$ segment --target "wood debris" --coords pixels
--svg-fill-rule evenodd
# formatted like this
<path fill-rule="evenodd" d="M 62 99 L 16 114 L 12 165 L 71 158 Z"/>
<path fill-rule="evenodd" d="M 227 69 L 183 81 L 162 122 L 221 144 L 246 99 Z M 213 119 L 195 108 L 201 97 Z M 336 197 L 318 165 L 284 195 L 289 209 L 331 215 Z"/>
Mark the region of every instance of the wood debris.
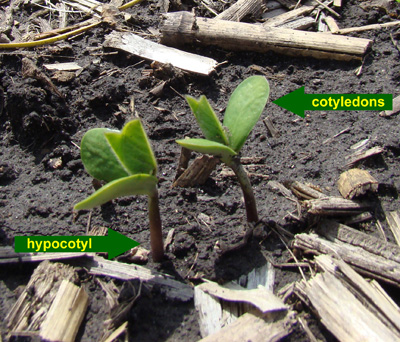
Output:
<path fill-rule="evenodd" d="M 88 296 L 84 289 L 77 286 L 67 280 L 63 280 L 48 313 L 47 313 L 46 318 L 41 326 L 40 337 L 46 341 L 69 342 L 74 342 L 80 326 L 86 312 L 88 305 Z"/>
<path fill-rule="evenodd" d="M 82 69 L 82 67 L 78 64 L 74 62 L 68 62 L 66 63 L 47 64 L 42 65 L 47 69 L 49 70 L 68 71 L 74 71 Z"/>
<path fill-rule="evenodd" d="M 222 286 L 212 282 L 207 282 L 200 285 L 195 288 L 195 306 L 199 313 L 201 335 L 206 338 L 201 341 L 219 341 L 224 340 L 243 341 L 243 336 L 246 335 L 246 340 L 251 338 L 252 341 L 265 341 L 266 336 L 273 335 L 275 327 L 283 337 L 290 333 L 293 323 L 291 315 L 288 312 L 288 307 L 277 297 L 263 286 L 259 285 L 255 288 L 249 290 L 234 283 L 229 283 Z M 258 329 L 253 329 L 255 324 Z M 254 282 L 249 286 L 254 286 Z M 273 327 L 270 325 L 277 323 Z"/>
<path fill-rule="evenodd" d="M 217 15 L 214 19 L 224 20 L 241 21 L 245 16 L 249 15 L 258 16 L 261 12 L 262 0 L 239 0 L 232 5 L 226 10 Z"/>
<path fill-rule="evenodd" d="M 149 285 L 155 285 L 160 287 L 161 291 L 169 298 L 183 301 L 187 301 L 193 298 L 193 288 L 187 284 L 177 281 L 171 277 L 157 272 L 152 271 L 142 266 L 122 263 L 115 261 L 107 260 L 97 256 L 93 256 L 93 258 L 84 260 L 82 264 L 83 266 L 87 267 L 90 274 L 101 276 L 107 276 L 118 279 L 127 280 L 138 279 Z"/>
<path fill-rule="evenodd" d="M 308 14 L 312 12 L 313 11 L 315 7 L 313 6 L 302 6 L 294 10 L 285 13 L 266 20 L 263 24 L 264 26 L 269 27 L 277 27 L 284 26 L 291 22 L 300 18 L 303 18 L 303 16 Z M 314 18 L 313 20 L 312 18 L 313 22 L 315 22 Z"/>
<path fill-rule="evenodd" d="M 283 311 L 287 311 L 287 306 L 277 297 L 270 291 L 261 286 L 255 289 L 246 289 L 238 285 L 231 283 L 224 286 L 219 285 L 213 282 L 206 282 L 196 287 L 196 291 L 199 290 L 221 300 L 231 302 L 240 302 L 256 308 L 262 313 Z"/>
<path fill-rule="evenodd" d="M 282 184 L 276 181 L 269 181 L 267 184 L 269 188 L 273 191 L 282 195 L 286 198 L 293 201 L 296 201 L 296 197 L 293 194 L 291 190 L 290 190 Z"/>
<path fill-rule="evenodd" d="M 45 75 L 35 64 L 33 61 L 26 57 L 25 56 L 22 60 L 22 75 L 25 77 L 29 77 L 33 78 L 37 80 L 55 95 L 61 98 L 64 98 L 64 96 L 53 83 L 50 78 Z"/>
<path fill-rule="evenodd" d="M 169 63 L 178 68 L 191 72 L 204 75 L 208 75 L 215 70 L 217 62 L 213 59 L 182 51 L 147 40 L 132 33 L 114 31 L 106 37 L 103 46 L 119 49 L 136 55 L 140 57 L 166 64 Z"/>
<path fill-rule="evenodd" d="M 104 282 L 99 279 L 97 279 L 106 294 L 109 307 L 109 318 L 104 323 L 103 333 L 100 342 L 111 341 L 113 336 L 118 336 L 124 333 L 127 333 L 126 325 L 129 314 L 134 304 L 141 294 L 142 283 L 139 284 L 138 289 L 135 288 L 131 282 L 124 282 L 122 286 L 121 290 L 115 286 L 113 282 Z"/>
<path fill-rule="evenodd" d="M 218 342 L 222 341 L 239 342 L 247 341 L 258 342 L 272 342 L 279 341 L 291 333 L 296 321 L 293 312 L 290 312 L 280 319 L 273 321 L 269 321 L 250 313 L 246 313 L 240 317 L 233 323 L 223 328 L 216 333 L 208 336 L 203 339 L 199 340 L 199 342 Z"/>
<path fill-rule="evenodd" d="M 349 160 L 346 165 L 347 166 L 353 166 L 359 162 L 363 160 L 382 153 L 383 151 L 384 153 L 384 149 L 378 146 L 376 146 L 366 151 L 356 152 L 355 153 L 345 158 Z"/>
<path fill-rule="evenodd" d="M 389 300 L 387 295 L 382 289 L 378 289 L 365 280 L 343 261 L 335 259 L 330 256 L 324 255 L 316 258 L 317 265 L 325 272 L 318 274 L 307 282 L 303 280 L 296 284 L 295 291 L 306 303 L 310 303 L 317 312 L 322 322 L 335 336 L 340 341 L 398 341 L 400 337 L 400 311 L 396 304 Z"/>
<path fill-rule="evenodd" d="M 218 158 L 211 156 L 206 155 L 202 155 L 197 157 L 190 166 L 185 169 L 175 181 L 173 184 L 173 187 L 192 187 L 196 185 L 203 184 L 206 182 L 212 172 L 215 168 L 220 162 Z"/>
<path fill-rule="evenodd" d="M 396 114 L 400 112 L 400 96 L 398 96 L 393 99 L 393 105 L 392 110 L 390 110 L 382 111 L 379 115 L 383 117 L 389 117 Z"/>
<path fill-rule="evenodd" d="M 394 244 L 388 243 L 381 239 L 361 232 L 341 224 L 331 221 L 325 221 L 321 223 L 318 233 L 324 236 L 324 238 L 314 233 L 306 234 L 297 234 L 292 246 L 305 250 L 312 250 L 317 254 L 334 254 L 353 266 L 356 270 L 365 275 L 394 285 L 400 288 L 400 247 Z"/>
<path fill-rule="evenodd" d="M 372 177 L 368 171 L 359 169 L 351 169 L 341 174 L 337 184 L 339 191 L 344 198 L 348 199 L 352 199 L 359 196 L 364 194 L 368 191 L 376 192 L 378 189 L 379 183 Z"/>
<path fill-rule="evenodd" d="M 329 29 L 332 33 L 335 33 L 339 31 L 339 27 L 336 22 L 334 18 L 330 16 L 328 16 L 324 19 Z"/>
<path fill-rule="evenodd" d="M 88 255 L 80 252 L 62 253 L 16 253 L 12 247 L 0 247 L 0 264 L 8 264 L 24 262 L 38 262 L 48 260 L 61 260 L 66 259 L 83 257 Z"/>
<path fill-rule="evenodd" d="M 77 282 L 77 276 L 72 267 L 63 264 L 44 261 L 35 270 L 28 284 L 6 317 L 7 326 L 10 336 L 19 333 L 37 333 L 44 339 L 48 341 L 75 341 L 75 337 L 85 314 L 88 303 L 88 296 L 84 290 L 73 284 Z"/>
<path fill-rule="evenodd" d="M 281 135 L 279 131 L 275 126 L 272 121 L 270 117 L 268 117 L 264 119 L 263 122 L 271 136 L 274 138 L 276 138 L 280 136 Z"/>
<path fill-rule="evenodd" d="M 385 216 L 389 227 L 392 232 L 394 237 L 397 244 L 398 245 L 400 246 L 400 215 L 398 211 L 393 211 L 391 212 L 387 212 Z"/>
<path fill-rule="evenodd" d="M 174 12 L 166 14 L 161 29 L 161 43 L 170 45 L 199 43 L 205 45 L 215 45 L 229 50 L 246 50 L 258 52 L 272 51 L 293 56 L 311 56 L 317 58 L 328 58 L 340 60 L 346 60 L 361 59 L 373 42 L 367 39 L 320 34 L 315 32 L 306 32 L 281 28 L 265 27 L 258 25 L 214 19 L 200 18 L 189 12 Z"/>
<path fill-rule="evenodd" d="M 291 190 L 294 195 L 300 199 L 304 200 L 318 199 L 322 199 L 328 197 L 328 196 L 324 194 L 321 190 L 316 188 L 316 187 L 311 185 L 303 184 L 297 181 L 287 181 L 283 183 L 285 184 L 284 185 Z"/>
<path fill-rule="evenodd" d="M 335 33 L 338 34 L 344 35 L 346 34 L 358 32 L 362 32 L 370 30 L 376 30 L 391 27 L 400 26 L 400 21 L 393 21 L 395 22 L 390 22 L 382 24 L 374 24 L 358 27 L 347 28 L 339 29 L 340 30 Z"/>

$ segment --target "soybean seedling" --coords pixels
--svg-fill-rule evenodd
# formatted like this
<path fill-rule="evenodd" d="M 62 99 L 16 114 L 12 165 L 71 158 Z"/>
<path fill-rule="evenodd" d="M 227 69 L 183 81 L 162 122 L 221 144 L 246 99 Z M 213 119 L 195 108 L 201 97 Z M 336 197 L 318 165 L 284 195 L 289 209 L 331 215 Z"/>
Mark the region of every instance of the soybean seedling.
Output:
<path fill-rule="evenodd" d="M 240 162 L 238 155 L 248 136 L 258 120 L 267 102 L 269 95 L 269 84 L 265 77 L 259 76 L 252 76 L 242 82 L 234 91 L 229 100 L 224 116 L 223 124 L 222 125 L 212 108 L 207 99 L 204 95 L 197 99 L 187 95 L 186 99 L 206 139 L 189 139 L 177 140 L 177 143 L 184 147 L 201 153 L 213 155 L 217 157 L 233 170 L 239 182 L 243 192 L 248 223 L 256 223 L 258 220 L 258 216 L 255 198 L 250 181 Z"/>
<path fill-rule="evenodd" d="M 157 163 L 148 139 L 140 121 L 136 119 L 127 123 L 121 131 L 102 128 L 92 129 L 85 133 L 81 143 L 81 158 L 87 172 L 94 178 L 109 182 L 84 200 L 74 206 L 74 210 L 81 210 L 90 209 L 122 196 L 137 195 L 148 195 L 150 233 L 150 241 L 153 259 L 155 261 L 160 261 L 164 254 L 161 222 L 159 209 L 157 183 Z"/>

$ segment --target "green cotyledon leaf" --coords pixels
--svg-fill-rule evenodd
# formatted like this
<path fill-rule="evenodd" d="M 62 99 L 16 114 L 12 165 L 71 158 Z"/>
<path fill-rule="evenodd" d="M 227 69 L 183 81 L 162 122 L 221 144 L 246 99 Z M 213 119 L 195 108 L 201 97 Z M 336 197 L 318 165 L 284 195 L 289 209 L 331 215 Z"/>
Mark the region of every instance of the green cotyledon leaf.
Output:
<path fill-rule="evenodd" d="M 188 149 L 196 151 L 201 153 L 214 155 L 223 159 L 228 159 L 236 155 L 236 152 L 226 145 L 205 139 L 183 139 L 175 141 L 180 145 Z"/>
<path fill-rule="evenodd" d="M 112 150 L 111 147 L 106 138 L 105 133 L 111 130 L 104 128 L 94 128 L 85 133 L 82 139 L 80 152 L 82 161 L 86 170 L 92 177 L 109 182 L 116 179 L 129 176 L 129 174 L 125 168 L 121 164 L 116 155 Z"/>
<path fill-rule="evenodd" d="M 156 174 L 157 164 L 152 150 L 145 132 L 139 120 L 134 120 L 127 123 L 121 131 L 99 128 L 89 130 L 84 136 L 81 143 L 81 158 L 86 170 L 92 177 L 109 182 L 124 177 L 140 173 Z"/>
<path fill-rule="evenodd" d="M 74 210 L 88 210 L 106 203 L 111 200 L 122 196 L 139 195 L 149 195 L 155 191 L 158 181 L 156 177 L 148 174 L 137 174 L 134 175 L 118 179 L 108 183 L 84 200 L 78 203 L 74 206 Z"/>
<path fill-rule="evenodd" d="M 112 148 L 122 164 L 130 174 L 145 173 L 156 175 L 157 169 L 157 164 L 153 152 L 146 134 L 140 121 L 137 119 L 129 122 L 124 126 L 121 132 L 115 131 L 106 132 L 105 135 Z"/>
<path fill-rule="evenodd" d="M 186 99 L 206 139 L 220 143 L 228 146 L 229 141 L 219 120 L 207 99 L 203 94 L 198 100 L 190 96 L 186 96 Z"/>
<path fill-rule="evenodd" d="M 230 134 L 229 139 L 229 146 L 237 152 L 241 149 L 251 131 L 257 122 L 267 102 L 269 95 L 269 84 L 265 77 L 261 76 L 252 76 L 241 82 L 230 97 L 224 117 L 223 125 L 228 128 Z"/>

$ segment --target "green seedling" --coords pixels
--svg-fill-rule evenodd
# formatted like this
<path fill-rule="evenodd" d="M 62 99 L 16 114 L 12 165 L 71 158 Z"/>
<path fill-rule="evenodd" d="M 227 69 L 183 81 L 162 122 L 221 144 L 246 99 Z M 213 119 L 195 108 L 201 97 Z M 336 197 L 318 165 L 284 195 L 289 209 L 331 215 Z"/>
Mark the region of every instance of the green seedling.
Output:
<path fill-rule="evenodd" d="M 201 153 L 213 155 L 221 159 L 221 161 L 231 168 L 237 177 L 243 192 L 248 222 L 254 223 L 258 221 L 258 216 L 255 198 L 250 181 L 240 162 L 238 155 L 248 136 L 258 120 L 267 102 L 269 95 L 269 84 L 265 77 L 259 76 L 252 76 L 242 82 L 234 91 L 229 100 L 222 125 L 205 96 L 201 96 L 198 100 L 189 96 L 185 97 L 206 139 L 189 139 L 177 140 L 177 143 L 184 147 Z"/>
<path fill-rule="evenodd" d="M 148 139 L 140 120 L 134 120 L 127 123 L 121 131 L 102 128 L 90 129 L 84 136 L 81 143 L 81 158 L 85 168 L 90 175 L 96 179 L 108 182 L 89 197 L 74 206 L 74 210 L 87 210 L 103 204 L 111 200 L 122 196 L 137 195 L 147 195 L 149 203 L 150 241 L 153 259 L 155 261 L 160 261 L 164 256 L 161 221 L 159 210 L 157 185 L 158 181 L 156 176 L 157 170 L 157 163 Z"/>

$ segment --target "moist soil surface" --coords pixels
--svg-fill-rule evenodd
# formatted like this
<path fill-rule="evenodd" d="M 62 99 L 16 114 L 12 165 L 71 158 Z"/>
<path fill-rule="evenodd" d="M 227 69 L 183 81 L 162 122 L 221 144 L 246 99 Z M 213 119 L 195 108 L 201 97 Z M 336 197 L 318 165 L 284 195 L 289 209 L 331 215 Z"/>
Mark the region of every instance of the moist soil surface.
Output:
<path fill-rule="evenodd" d="M 352 35 L 373 40 L 371 49 L 362 61 L 348 62 L 284 56 L 273 53 L 234 52 L 212 47 L 185 46 L 187 51 L 210 57 L 222 63 L 212 75 L 206 76 L 175 72 L 172 76 L 152 69 L 151 62 L 123 52 L 102 48 L 104 37 L 113 30 L 105 24 L 92 29 L 73 39 L 44 47 L 21 51 L 1 51 L 0 85 L 4 90 L 0 124 L 0 245 L 12 246 L 14 237 L 20 235 L 84 235 L 88 226 L 111 228 L 140 242 L 142 247 L 150 249 L 146 196 L 120 198 L 94 210 L 74 213 L 71 207 L 94 191 L 92 179 L 83 168 L 78 147 L 85 132 L 94 127 L 122 128 L 130 119 L 140 117 L 153 147 L 158 163 L 160 205 L 164 238 L 171 229 L 175 230 L 173 241 L 168 247 L 164 261 L 160 263 L 147 262 L 145 267 L 173 275 L 181 281 L 196 285 L 204 278 L 222 283 L 234 280 L 269 261 L 277 264 L 292 261 L 286 246 L 271 228 L 278 224 L 293 234 L 309 231 L 313 221 L 303 212 L 300 218 L 295 203 L 276 193 L 268 185 L 269 181 L 296 181 L 313 184 L 329 195 L 340 196 L 336 184 L 340 174 L 346 170 L 347 156 L 353 153 L 351 146 L 368 138 L 368 147 L 381 146 L 384 152 L 356 165 L 367 170 L 380 182 L 378 192 L 366 198 L 374 203 L 373 220 L 353 226 L 363 231 L 379 236 L 377 221 L 384 211 L 399 210 L 400 174 L 400 116 L 382 117 L 375 111 L 309 111 L 303 119 L 270 102 L 303 86 L 307 93 L 359 93 L 400 95 L 400 64 L 398 51 L 395 46 L 400 35 L 397 28 L 378 29 Z M 221 253 L 221 246 L 238 243 L 246 229 L 244 204 L 238 183 L 218 166 L 205 184 L 190 188 L 172 188 L 181 150 L 174 140 L 186 137 L 201 137 L 201 132 L 182 95 L 206 95 L 221 119 L 230 95 L 240 82 L 250 76 L 264 74 L 270 83 L 270 101 L 240 154 L 247 160 L 259 212 L 258 234 L 244 247 L 228 253 Z M 193 301 L 186 303 L 167 300 L 159 291 L 142 291 L 128 315 L 130 341 L 195 341 L 201 338 Z M 78 341 L 98 341 L 107 312 L 105 295 L 94 278 L 81 271 L 82 282 L 90 296 L 90 305 L 79 335 Z M 0 329 L 5 332 L 5 316 L 15 302 L 21 285 L 26 285 L 37 263 L 0 267 Z M 389 22 L 398 18 L 398 8 L 389 14 L 378 7 L 360 8 L 360 1 L 344 1 L 338 23 L 341 28 Z M 44 69 L 43 64 L 75 62 L 84 68 L 68 79 L 53 79 L 63 99 L 37 80 L 22 75 L 22 58 L 29 57 L 50 78 L 55 73 Z M 156 2 L 145 1 L 125 11 L 133 16 L 123 26 L 156 41 L 150 33 L 159 28 L 162 18 Z M 297 268 L 277 268 L 274 292 L 300 278 Z M 313 333 L 322 341 L 336 341 L 312 313 L 303 308 Z M 26 5 L 14 14 L 22 24 L 38 8 Z M 309 341 L 301 327 L 297 326 L 285 341 Z M 210 16 L 206 10 L 191 2 L 172 9 L 196 10 L 200 16 Z M 272 138 L 262 121 L 267 115 L 281 134 Z M 152 95 L 150 90 L 165 78 L 167 83 L 159 97 Z M 383 220 L 383 228 L 389 241 L 395 241 Z M 124 282 L 112 280 L 121 288 Z"/>

